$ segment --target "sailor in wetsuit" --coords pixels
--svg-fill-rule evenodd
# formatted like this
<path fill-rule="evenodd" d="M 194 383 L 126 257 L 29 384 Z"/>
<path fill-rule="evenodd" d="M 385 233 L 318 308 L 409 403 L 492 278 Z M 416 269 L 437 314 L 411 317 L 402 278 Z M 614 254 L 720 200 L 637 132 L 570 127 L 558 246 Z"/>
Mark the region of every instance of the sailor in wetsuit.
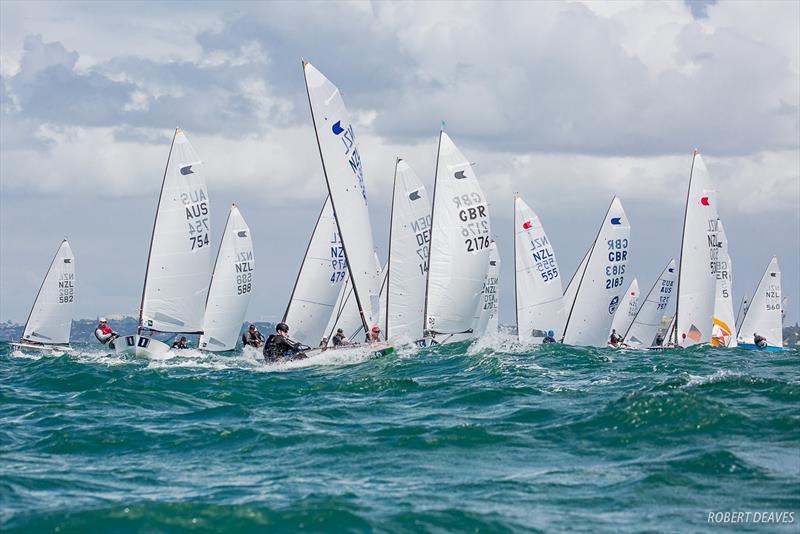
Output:
<path fill-rule="evenodd" d="M 542 344 L 549 343 L 555 343 L 556 341 L 554 337 L 554 332 L 553 330 L 549 330 L 546 335 L 542 340 Z"/>
<path fill-rule="evenodd" d="M 612 329 L 611 335 L 610 336 L 609 343 L 610 345 L 615 347 L 619 345 L 622 341 L 624 339 L 619 335 L 617 334 L 615 329 Z"/>
<path fill-rule="evenodd" d="M 269 336 L 264 346 L 263 353 L 266 363 L 272 363 L 306 358 L 304 351 L 311 348 L 289 338 L 288 333 L 289 329 L 287 324 L 281 322 L 276 325 L 276 333 Z"/>
<path fill-rule="evenodd" d="M 756 333 L 753 334 L 754 338 L 754 343 L 757 347 L 761 348 L 765 348 L 768 344 L 766 338 L 763 337 Z"/>
<path fill-rule="evenodd" d="M 251 324 L 246 332 L 242 336 L 243 346 L 251 346 L 257 348 L 261 347 L 265 341 L 263 336 L 257 329 L 255 325 Z"/>
<path fill-rule="evenodd" d="M 188 342 L 187 337 L 183 336 L 178 340 L 174 341 L 171 346 L 172 349 L 185 349 L 189 348 L 188 346 Z"/>
<path fill-rule="evenodd" d="M 336 347 L 350 345 L 350 343 L 347 339 L 344 333 L 342 328 L 338 328 L 336 333 L 333 337 L 332 342 L 333 340 L 333 346 Z"/>
<path fill-rule="evenodd" d="M 120 335 L 107 325 L 107 319 L 103 317 L 99 318 L 99 323 L 94 333 L 97 339 L 103 344 L 108 344 L 110 348 L 115 349 L 114 340 Z"/>

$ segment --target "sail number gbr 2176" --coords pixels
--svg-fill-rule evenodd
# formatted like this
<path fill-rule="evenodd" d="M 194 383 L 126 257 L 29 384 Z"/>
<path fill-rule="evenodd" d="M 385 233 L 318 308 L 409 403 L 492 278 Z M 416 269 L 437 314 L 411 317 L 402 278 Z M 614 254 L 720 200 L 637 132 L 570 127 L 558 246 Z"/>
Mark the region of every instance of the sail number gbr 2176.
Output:
<path fill-rule="evenodd" d="M 605 288 L 610 289 L 622 286 L 624 282 L 624 276 L 627 260 L 628 246 L 629 242 L 628 239 L 615 239 L 607 241 L 607 257 L 608 263 L 605 267 L 606 280 L 605 283 Z"/>
<path fill-rule="evenodd" d="M 459 225 L 467 252 L 476 252 L 490 246 L 490 236 L 488 216 L 485 204 L 480 194 L 476 192 L 472 192 L 468 194 L 457 195 L 451 199 L 458 209 L 458 218 L 461 222 Z"/>

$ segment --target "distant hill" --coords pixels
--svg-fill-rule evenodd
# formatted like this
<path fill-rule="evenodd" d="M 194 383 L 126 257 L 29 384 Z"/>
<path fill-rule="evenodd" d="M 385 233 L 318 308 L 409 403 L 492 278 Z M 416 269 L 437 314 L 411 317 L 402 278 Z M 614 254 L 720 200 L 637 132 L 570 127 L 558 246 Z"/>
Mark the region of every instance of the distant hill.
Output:
<path fill-rule="evenodd" d="M 81 319 L 72 321 L 71 341 L 79 343 L 97 343 L 94 333 L 97 325 L 97 319 Z M 113 329 L 123 335 L 135 332 L 138 326 L 138 320 L 133 317 L 111 317 L 108 324 Z M 9 322 L 0 323 L 0 341 L 14 341 L 20 339 L 25 326 Z M 252 323 L 244 323 L 240 332 L 240 337 L 249 324 L 254 324 L 266 336 L 274 332 L 275 323 L 267 322 L 256 322 Z M 188 335 L 191 346 L 197 346 L 198 335 Z M 155 337 L 162 339 L 173 337 L 168 334 L 159 334 Z"/>

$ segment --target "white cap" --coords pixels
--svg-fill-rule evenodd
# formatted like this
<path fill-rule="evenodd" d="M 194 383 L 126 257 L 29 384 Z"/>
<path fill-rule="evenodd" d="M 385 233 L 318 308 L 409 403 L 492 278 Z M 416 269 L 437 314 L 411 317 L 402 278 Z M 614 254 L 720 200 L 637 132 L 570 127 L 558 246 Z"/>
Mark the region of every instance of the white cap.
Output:
<path fill-rule="evenodd" d="M 99 320 L 99 322 L 107 322 L 107 319 L 104 317 L 100 317 Z"/>

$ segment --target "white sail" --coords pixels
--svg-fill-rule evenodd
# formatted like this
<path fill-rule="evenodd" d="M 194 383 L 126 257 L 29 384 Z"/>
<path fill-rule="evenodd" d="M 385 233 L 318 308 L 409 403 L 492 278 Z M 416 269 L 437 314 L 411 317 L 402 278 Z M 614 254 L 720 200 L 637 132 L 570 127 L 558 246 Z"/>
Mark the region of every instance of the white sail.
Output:
<path fill-rule="evenodd" d="M 202 164 L 185 135 L 180 129 L 176 129 L 166 168 L 154 225 L 144 286 L 140 322 L 141 327 L 163 332 L 198 333 L 202 330 L 209 281 L 210 239 L 210 212 L 207 187 L 202 175 Z"/>
<path fill-rule="evenodd" d="M 627 264 L 629 257 L 630 233 L 631 227 L 619 198 L 615 196 L 608 210 L 588 258 L 586 267 L 578 283 L 577 292 L 572 307 L 568 310 L 563 342 L 570 345 L 607 346 L 609 328 L 610 329 L 614 314 L 619 306 L 625 286 Z"/>
<path fill-rule="evenodd" d="M 695 150 L 687 195 L 678 281 L 676 313 L 675 344 L 684 347 L 710 342 L 716 287 L 716 279 L 712 262 L 718 250 L 718 215 L 716 205 L 716 195 L 707 169 L 698 151 Z"/>
<path fill-rule="evenodd" d="M 489 254 L 491 229 L 487 202 L 470 163 L 454 144 L 446 133 L 441 132 L 440 136 L 434 189 L 429 266 L 426 288 L 425 319 L 426 330 L 429 335 L 445 335 L 468 332 L 473 328 L 475 311 L 478 307 L 489 262 Z"/>
<path fill-rule="evenodd" d="M 515 195 L 514 199 L 515 269 L 515 287 L 518 336 L 521 341 L 529 340 L 533 337 L 542 338 L 543 334 L 551 330 L 560 337 L 565 318 L 561 270 L 560 272 L 553 249 L 539 218 L 533 211 L 519 196 Z"/>
<path fill-rule="evenodd" d="M 735 323 L 735 318 L 733 309 L 732 286 L 732 268 L 727 239 L 722 221 L 718 220 L 719 240 L 717 255 L 713 268 L 716 278 L 714 311 L 711 338 L 711 345 L 716 346 L 733 348 L 737 346 Z"/>
<path fill-rule="evenodd" d="M 311 346 L 316 346 L 324 336 L 328 336 L 327 326 L 332 315 L 347 275 L 347 263 L 329 197 L 322 208 L 303 259 L 287 309 L 282 320 L 289 325 L 291 337 Z"/>
<path fill-rule="evenodd" d="M 623 336 L 631 325 L 638 312 L 640 296 L 638 282 L 636 278 L 634 278 L 623 297 L 617 310 L 614 315 L 611 327 L 619 336 Z M 610 330 L 608 333 L 610 338 Z"/>
<path fill-rule="evenodd" d="M 738 339 L 739 343 L 753 345 L 754 333 L 764 337 L 770 347 L 783 347 L 783 342 L 781 309 L 782 307 L 781 274 L 777 258 L 773 256 L 753 296 L 749 307 L 743 320 Z"/>
<path fill-rule="evenodd" d="M 424 325 L 425 286 L 427 277 L 429 246 L 431 235 L 431 204 L 425 188 L 416 174 L 406 162 L 398 158 L 396 162 L 390 232 L 387 288 L 386 293 L 387 303 L 385 309 L 385 335 L 390 339 L 413 341 L 421 336 Z"/>
<path fill-rule="evenodd" d="M 673 258 L 662 272 L 639 307 L 638 311 L 628 330 L 621 332 L 626 344 L 635 348 L 646 348 L 652 346 L 656 335 L 661 325 L 672 295 L 676 280 L 676 264 Z"/>
<path fill-rule="evenodd" d="M 303 62 L 307 90 L 317 139 L 329 193 L 346 257 L 357 306 L 363 315 L 362 322 L 367 329 L 377 321 L 380 305 L 379 274 L 375 267 L 373 238 L 369 216 L 363 170 L 360 153 L 352 124 L 338 88 L 308 62 Z"/>
<path fill-rule="evenodd" d="M 252 240 L 249 228 L 236 205 L 232 205 L 224 230 L 221 243 L 214 266 L 206 307 L 203 329 L 199 342 L 199 348 L 215 352 L 233 350 L 236 346 L 254 286 L 254 275 L 255 263 Z"/>
<path fill-rule="evenodd" d="M 336 299 L 330 316 L 325 326 L 324 335 L 329 341 L 329 345 L 332 345 L 332 337 L 336 332 L 337 329 L 341 328 L 348 339 L 355 342 L 363 342 L 366 336 L 363 323 L 360 316 L 352 288 L 349 278 L 346 278 L 340 289 Z"/>
<path fill-rule="evenodd" d="M 498 294 L 499 277 L 501 262 L 495 241 L 490 244 L 489 266 L 485 279 L 480 301 L 474 329 L 474 333 L 475 337 L 481 337 L 487 334 L 493 335 L 497 333 L 498 302 L 497 298 Z"/>
<path fill-rule="evenodd" d="M 555 332 L 558 336 L 557 339 L 562 338 L 567 318 L 567 314 L 572 308 L 574 304 L 578 289 L 594 246 L 594 242 L 592 242 L 582 259 L 578 267 L 571 277 L 563 296 L 563 307 L 562 320 Z"/>
<path fill-rule="evenodd" d="M 50 265 L 33 305 L 24 329 L 22 339 L 29 341 L 45 344 L 69 344 L 75 297 L 75 258 L 68 242 L 65 238 L 60 245 Z"/>

